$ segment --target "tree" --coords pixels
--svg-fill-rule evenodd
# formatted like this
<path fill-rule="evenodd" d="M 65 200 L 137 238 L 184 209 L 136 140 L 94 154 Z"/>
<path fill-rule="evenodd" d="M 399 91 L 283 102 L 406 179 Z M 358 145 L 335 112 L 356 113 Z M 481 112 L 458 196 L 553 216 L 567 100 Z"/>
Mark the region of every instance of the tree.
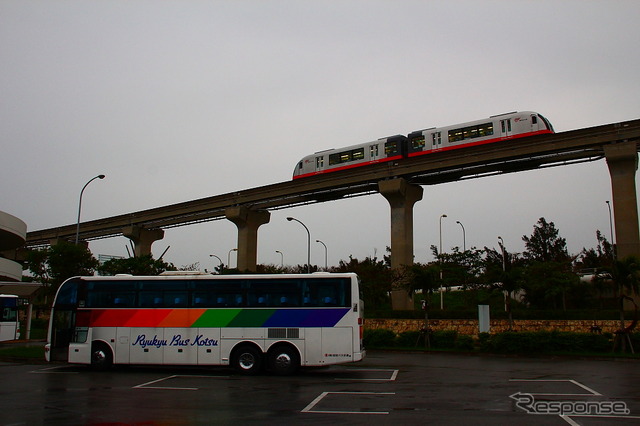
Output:
<path fill-rule="evenodd" d="M 619 300 L 620 325 L 620 329 L 617 336 L 622 338 L 622 346 L 624 351 L 626 344 L 625 339 L 628 335 L 635 327 L 637 323 L 638 308 L 631 296 L 635 296 L 640 294 L 640 258 L 633 256 L 629 256 L 623 259 L 615 259 L 610 268 L 603 268 L 603 273 L 596 276 L 596 280 L 610 283 L 612 286 L 615 297 Z M 625 328 L 625 319 L 624 314 L 625 300 L 630 300 L 635 306 L 635 317 L 631 325 Z"/>
<path fill-rule="evenodd" d="M 596 236 L 598 244 L 596 248 L 586 249 L 585 247 L 580 254 L 580 266 L 584 269 L 596 269 L 607 267 L 611 267 L 614 257 L 613 245 L 606 239 L 598 229 L 596 232 Z"/>
<path fill-rule="evenodd" d="M 484 248 L 485 258 L 485 269 L 482 278 L 485 284 L 494 290 L 500 291 L 505 296 L 505 311 L 507 312 L 509 323 L 509 329 L 513 329 L 512 302 L 512 298 L 522 287 L 522 271 L 521 260 L 518 253 L 509 253 L 501 243 L 501 253 L 494 249 Z"/>
<path fill-rule="evenodd" d="M 36 278 L 48 288 L 47 294 L 54 295 L 58 288 L 65 280 L 74 276 L 80 276 L 93 275 L 98 264 L 98 262 L 85 245 L 78 245 L 65 241 L 61 241 L 56 244 L 47 248 L 29 251 L 27 255 L 26 265 L 27 269 L 33 273 Z"/>
<path fill-rule="evenodd" d="M 579 282 L 579 278 L 572 270 L 572 258 L 567 251 L 566 240 L 560 236 L 553 222 L 547 222 L 543 217 L 538 220 L 531 237 L 522 236 L 526 249 L 523 256 L 527 264 L 525 289 L 527 300 L 531 303 L 541 305 L 551 302 L 555 305 L 556 296 L 561 295 L 563 309 L 566 310 L 566 294 L 571 287 Z"/>
<path fill-rule="evenodd" d="M 134 275 L 149 275 L 154 276 L 166 271 L 171 270 L 175 271 L 176 269 L 174 265 L 170 263 L 167 263 L 159 259 L 153 259 L 152 255 L 146 255 L 144 256 L 133 257 L 122 259 L 111 259 L 98 267 L 98 271 L 103 275 L 129 274 Z"/>
<path fill-rule="evenodd" d="M 337 267 L 332 268 L 331 272 L 352 272 L 357 273 L 361 281 L 362 296 L 365 304 L 368 310 L 385 309 L 389 307 L 390 301 L 390 292 L 392 288 L 391 271 L 384 260 L 378 260 L 377 257 L 368 257 L 361 261 L 349 255 L 349 263 L 341 260 Z"/>

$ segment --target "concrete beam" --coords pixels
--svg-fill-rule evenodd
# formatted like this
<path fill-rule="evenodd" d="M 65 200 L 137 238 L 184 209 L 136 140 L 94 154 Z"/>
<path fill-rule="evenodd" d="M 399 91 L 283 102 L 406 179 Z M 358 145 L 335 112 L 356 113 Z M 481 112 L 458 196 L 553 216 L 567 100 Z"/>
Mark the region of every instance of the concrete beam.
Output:
<path fill-rule="evenodd" d="M 255 211 L 243 206 L 236 206 L 225 209 L 225 217 L 238 227 L 237 260 L 237 268 L 241 271 L 248 271 L 255 272 L 257 267 L 257 238 L 258 228 L 262 225 L 270 222 L 270 212 L 262 210 Z"/>
<path fill-rule="evenodd" d="M 638 166 L 638 158 L 635 141 L 630 142 L 627 141 L 604 146 L 604 151 L 611 178 L 616 241 L 617 257 L 621 259 L 631 255 L 640 256 L 640 238 L 635 177 Z"/>
<path fill-rule="evenodd" d="M 412 265 L 414 256 L 413 247 L 413 205 L 423 197 L 423 190 L 421 186 L 408 183 L 404 178 L 379 181 L 379 191 L 389 202 L 391 209 L 391 268 L 396 269 L 403 265 Z M 397 310 L 413 309 L 413 300 L 405 290 L 392 290 L 392 309 Z"/>
<path fill-rule="evenodd" d="M 122 228 L 122 232 L 124 236 L 130 239 L 134 242 L 134 249 L 135 257 L 150 255 L 152 254 L 151 249 L 153 242 L 163 239 L 164 235 L 164 230 L 160 229 L 147 229 L 136 225 Z"/>

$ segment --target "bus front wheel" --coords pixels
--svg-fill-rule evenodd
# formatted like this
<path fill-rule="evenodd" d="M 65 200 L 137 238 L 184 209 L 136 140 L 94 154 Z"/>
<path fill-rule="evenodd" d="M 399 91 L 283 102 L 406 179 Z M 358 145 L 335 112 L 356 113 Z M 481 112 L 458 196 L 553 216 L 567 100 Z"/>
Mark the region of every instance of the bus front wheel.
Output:
<path fill-rule="evenodd" d="M 242 345 L 235 350 L 232 360 L 233 367 L 240 373 L 246 375 L 255 375 L 260 372 L 262 365 L 262 352 L 255 347 L 248 345 Z"/>
<path fill-rule="evenodd" d="M 110 368 L 113 362 L 113 356 L 111 350 L 108 345 L 103 343 L 97 342 L 92 345 L 91 356 L 91 365 L 92 369 L 97 370 L 105 370 Z"/>
<path fill-rule="evenodd" d="M 296 372 L 300 365 L 300 359 L 296 350 L 288 345 L 279 345 L 269 351 L 269 368 L 275 375 L 291 375 Z"/>

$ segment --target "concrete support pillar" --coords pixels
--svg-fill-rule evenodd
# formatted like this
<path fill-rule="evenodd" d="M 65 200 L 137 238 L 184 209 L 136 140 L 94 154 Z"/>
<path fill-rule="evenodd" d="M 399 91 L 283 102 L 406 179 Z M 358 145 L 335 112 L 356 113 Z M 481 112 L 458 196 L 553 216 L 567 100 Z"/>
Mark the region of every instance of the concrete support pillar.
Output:
<path fill-rule="evenodd" d="M 161 229 L 147 229 L 136 225 L 123 228 L 122 232 L 124 236 L 130 239 L 134 242 L 135 257 L 150 255 L 152 254 L 151 249 L 153 242 L 163 239 L 164 235 L 164 231 Z"/>
<path fill-rule="evenodd" d="M 241 271 L 248 271 L 255 272 L 257 265 L 257 238 L 258 228 L 262 225 L 268 223 L 270 219 L 270 212 L 262 210 L 255 211 L 243 206 L 228 207 L 225 211 L 226 218 L 235 224 L 238 228 L 237 259 L 237 268 Z"/>
<path fill-rule="evenodd" d="M 379 182 L 379 191 L 389 202 L 391 209 L 391 267 L 395 269 L 403 265 L 413 265 L 413 205 L 423 197 L 423 190 L 421 186 L 408 183 L 404 178 L 398 178 Z M 392 290 L 392 309 L 397 310 L 413 309 L 413 300 L 405 290 Z"/>
<path fill-rule="evenodd" d="M 635 177 L 638 166 L 638 158 L 635 141 L 630 142 L 622 142 L 604 146 L 604 151 L 611 178 L 612 188 L 615 229 L 615 240 L 617 251 L 617 257 L 621 259 L 631 255 L 640 256 L 640 238 Z"/>

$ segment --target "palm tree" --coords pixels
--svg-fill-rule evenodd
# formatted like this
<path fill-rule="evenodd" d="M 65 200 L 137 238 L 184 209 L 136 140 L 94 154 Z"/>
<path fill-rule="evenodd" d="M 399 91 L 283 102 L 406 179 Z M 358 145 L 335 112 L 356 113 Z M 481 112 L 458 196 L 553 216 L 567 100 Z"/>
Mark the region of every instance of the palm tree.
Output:
<path fill-rule="evenodd" d="M 613 287 L 614 297 L 619 299 L 620 319 L 620 328 L 616 333 L 616 339 L 614 343 L 614 349 L 620 341 L 623 352 L 626 347 L 626 342 L 630 343 L 629 335 L 636 326 L 638 319 L 638 308 L 632 296 L 640 295 L 640 259 L 635 256 L 630 256 L 623 259 L 618 259 L 614 260 L 611 267 L 603 268 L 604 273 L 598 273 L 596 277 L 596 281 L 609 281 Z M 630 301 L 635 306 L 635 314 L 632 323 L 627 327 L 625 327 L 624 309 L 626 300 Z M 633 346 L 631 350 L 633 353 Z"/>

